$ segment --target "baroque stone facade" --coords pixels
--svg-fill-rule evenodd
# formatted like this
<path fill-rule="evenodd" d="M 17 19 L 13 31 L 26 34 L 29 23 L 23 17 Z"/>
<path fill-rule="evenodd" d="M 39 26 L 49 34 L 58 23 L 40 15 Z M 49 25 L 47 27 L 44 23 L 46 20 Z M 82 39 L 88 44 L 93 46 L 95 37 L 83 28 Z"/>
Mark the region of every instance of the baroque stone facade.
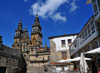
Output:
<path fill-rule="evenodd" d="M 49 58 L 50 54 L 50 50 L 47 46 L 46 43 L 44 47 L 42 47 L 42 35 L 41 28 L 42 30 L 38 16 L 38 14 L 36 14 L 35 20 L 33 25 L 32 26 L 31 38 L 30 39 L 26 26 L 24 30 L 23 31 L 22 23 L 21 19 L 18 25 L 16 32 L 15 30 L 14 42 L 12 46 L 14 48 L 19 51 L 23 54 L 25 59 L 27 63 L 28 72 L 29 71 L 33 71 L 31 70 L 36 71 L 40 71 L 38 70 L 39 68 L 37 67 L 43 67 L 44 70 L 44 66 L 48 64 L 46 63 L 48 63 L 50 59 Z M 33 70 L 34 67 L 35 70 Z"/>

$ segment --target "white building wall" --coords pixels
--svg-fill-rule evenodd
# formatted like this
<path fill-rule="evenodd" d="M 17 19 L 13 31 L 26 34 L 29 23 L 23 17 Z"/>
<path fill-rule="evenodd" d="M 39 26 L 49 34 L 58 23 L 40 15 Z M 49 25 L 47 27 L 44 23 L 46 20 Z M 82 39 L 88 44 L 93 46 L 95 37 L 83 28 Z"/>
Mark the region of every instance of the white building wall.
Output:
<path fill-rule="evenodd" d="M 66 36 L 62 37 L 58 37 L 51 40 L 54 41 L 56 46 L 55 50 L 56 48 L 56 51 L 61 51 L 70 49 L 69 48 L 68 43 L 68 39 L 72 39 L 72 43 L 76 37 L 76 35 L 72 36 L 68 36 L 64 37 Z M 61 46 L 61 40 L 65 40 L 65 42 L 66 46 L 64 47 Z"/>

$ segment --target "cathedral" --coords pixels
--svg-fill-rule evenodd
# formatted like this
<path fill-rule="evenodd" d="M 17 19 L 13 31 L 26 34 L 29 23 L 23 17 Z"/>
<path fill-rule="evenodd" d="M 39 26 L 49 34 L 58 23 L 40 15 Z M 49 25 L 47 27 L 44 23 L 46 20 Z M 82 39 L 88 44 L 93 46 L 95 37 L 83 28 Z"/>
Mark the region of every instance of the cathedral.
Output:
<path fill-rule="evenodd" d="M 27 64 L 27 69 L 28 67 L 29 71 L 34 70 L 34 71 L 38 68 L 37 72 L 38 71 L 40 70 L 38 69 L 44 69 L 44 68 L 48 63 L 50 60 L 50 50 L 47 46 L 46 43 L 44 47 L 42 47 L 42 34 L 41 30 L 42 30 L 39 19 L 38 14 L 36 14 L 35 20 L 33 25 L 32 26 L 31 39 L 29 36 L 27 28 L 25 27 L 24 31 L 23 29 L 22 22 L 20 19 L 17 29 L 15 31 L 14 42 L 12 46 L 14 48 L 22 53 L 25 59 Z"/>

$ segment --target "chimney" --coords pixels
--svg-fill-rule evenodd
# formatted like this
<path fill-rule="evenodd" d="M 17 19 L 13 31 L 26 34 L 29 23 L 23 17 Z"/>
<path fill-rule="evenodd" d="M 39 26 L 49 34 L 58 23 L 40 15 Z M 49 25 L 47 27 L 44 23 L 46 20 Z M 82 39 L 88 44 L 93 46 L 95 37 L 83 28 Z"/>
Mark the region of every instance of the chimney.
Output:
<path fill-rule="evenodd" d="M 0 36 L 0 45 L 2 45 L 2 36 Z"/>

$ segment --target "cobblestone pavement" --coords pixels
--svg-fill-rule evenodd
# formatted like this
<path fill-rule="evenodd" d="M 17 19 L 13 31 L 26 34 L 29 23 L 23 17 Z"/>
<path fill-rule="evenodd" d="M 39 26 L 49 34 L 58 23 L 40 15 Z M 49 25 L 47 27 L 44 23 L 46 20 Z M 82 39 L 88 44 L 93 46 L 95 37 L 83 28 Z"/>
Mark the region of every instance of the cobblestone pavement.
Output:
<path fill-rule="evenodd" d="M 27 72 L 30 73 L 78 73 L 80 72 L 73 71 L 69 72 L 67 71 L 65 72 Z"/>

